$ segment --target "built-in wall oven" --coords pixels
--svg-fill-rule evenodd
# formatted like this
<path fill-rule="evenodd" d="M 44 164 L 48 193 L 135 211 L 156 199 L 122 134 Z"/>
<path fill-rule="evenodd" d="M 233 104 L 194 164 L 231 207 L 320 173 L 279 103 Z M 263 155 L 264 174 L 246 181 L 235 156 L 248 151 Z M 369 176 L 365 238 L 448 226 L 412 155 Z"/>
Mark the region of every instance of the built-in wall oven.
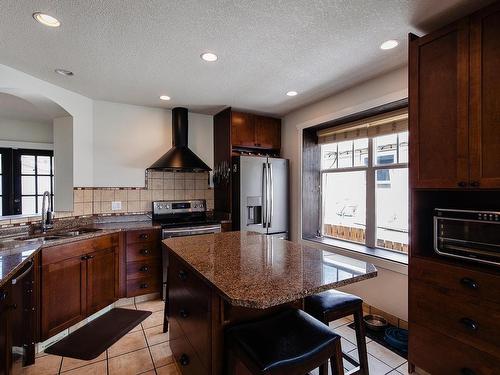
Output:
<path fill-rule="evenodd" d="M 434 248 L 435 252 L 441 255 L 492 265 L 500 266 L 500 212 L 494 211 L 483 211 L 448 209 L 435 209 L 434 214 Z"/>

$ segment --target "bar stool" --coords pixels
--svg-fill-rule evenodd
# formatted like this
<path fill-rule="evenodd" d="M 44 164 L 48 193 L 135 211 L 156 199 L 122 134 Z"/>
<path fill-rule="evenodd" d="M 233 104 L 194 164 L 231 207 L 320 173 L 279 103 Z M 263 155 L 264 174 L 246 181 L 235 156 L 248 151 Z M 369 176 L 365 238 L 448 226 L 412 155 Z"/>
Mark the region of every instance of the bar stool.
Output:
<path fill-rule="evenodd" d="M 357 374 L 358 375 L 369 375 L 364 322 L 363 320 L 362 299 L 353 295 L 337 291 L 327 291 L 312 296 L 306 297 L 304 301 L 304 310 L 311 315 L 322 322 L 327 325 L 332 321 L 354 314 L 354 320 L 359 362 L 347 354 L 343 354 L 343 357 L 352 364 L 358 367 L 353 370 L 349 371 L 349 375 Z"/>
<path fill-rule="evenodd" d="M 226 329 L 225 335 L 227 360 L 227 375 L 236 375 L 237 359 L 245 365 L 252 375 L 303 375 L 318 367 L 320 375 L 328 375 L 328 360 L 330 360 L 333 375 L 344 375 L 340 342 L 340 337 L 319 321 L 301 310 L 289 309 L 262 320 L 234 325 Z"/>

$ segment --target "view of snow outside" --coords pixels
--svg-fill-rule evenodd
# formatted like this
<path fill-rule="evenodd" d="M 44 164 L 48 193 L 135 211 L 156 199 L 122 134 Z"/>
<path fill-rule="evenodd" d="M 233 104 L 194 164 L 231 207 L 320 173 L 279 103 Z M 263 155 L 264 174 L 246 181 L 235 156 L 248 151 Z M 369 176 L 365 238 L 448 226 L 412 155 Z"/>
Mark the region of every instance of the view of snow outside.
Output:
<path fill-rule="evenodd" d="M 367 173 L 375 173 L 375 214 L 377 246 L 399 251 L 407 251 L 408 239 L 408 167 L 385 169 L 373 169 L 368 167 L 368 138 L 348 141 L 322 145 L 322 169 L 339 170 L 332 173 L 324 173 L 322 182 L 323 200 L 323 234 L 356 242 L 364 242 L 364 231 L 366 227 L 366 179 Z M 374 155 L 373 160 L 374 167 L 399 163 L 403 164 L 408 162 L 408 132 L 386 135 L 373 138 Z M 342 168 L 359 168 L 363 170 L 341 172 Z"/>

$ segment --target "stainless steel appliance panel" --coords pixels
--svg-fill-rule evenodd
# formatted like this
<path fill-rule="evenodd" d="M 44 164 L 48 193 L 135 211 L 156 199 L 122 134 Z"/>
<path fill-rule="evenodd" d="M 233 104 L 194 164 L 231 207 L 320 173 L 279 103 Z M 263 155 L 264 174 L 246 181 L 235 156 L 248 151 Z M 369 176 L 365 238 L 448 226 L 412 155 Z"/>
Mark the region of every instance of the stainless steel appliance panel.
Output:
<path fill-rule="evenodd" d="M 268 221 L 267 230 L 268 234 L 273 234 L 288 232 L 289 209 L 289 196 L 288 159 L 268 158 L 269 180 L 269 196 Z"/>
<path fill-rule="evenodd" d="M 240 230 L 253 231 L 266 234 L 268 229 L 265 227 L 266 215 L 268 211 L 267 202 L 268 187 L 267 182 L 268 178 L 267 161 L 267 157 L 240 156 L 240 179 L 239 183 L 240 189 Z"/>

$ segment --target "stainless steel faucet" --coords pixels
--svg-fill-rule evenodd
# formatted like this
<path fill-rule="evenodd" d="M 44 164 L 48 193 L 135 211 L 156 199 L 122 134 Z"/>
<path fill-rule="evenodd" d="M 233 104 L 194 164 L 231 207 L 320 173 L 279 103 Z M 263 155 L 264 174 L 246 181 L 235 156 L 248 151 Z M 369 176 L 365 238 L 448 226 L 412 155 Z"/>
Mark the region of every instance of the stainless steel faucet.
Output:
<path fill-rule="evenodd" d="M 45 191 L 43 194 L 42 201 L 42 221 L 41 228 L 43 233 L 45 233 L 48 229 L 52 229 L 53 227 L 52 207 L 51 200 L 51 196 L 49 191 Z M 46 196 L 47 198 L 47 206 L 46 203 Z"/>

